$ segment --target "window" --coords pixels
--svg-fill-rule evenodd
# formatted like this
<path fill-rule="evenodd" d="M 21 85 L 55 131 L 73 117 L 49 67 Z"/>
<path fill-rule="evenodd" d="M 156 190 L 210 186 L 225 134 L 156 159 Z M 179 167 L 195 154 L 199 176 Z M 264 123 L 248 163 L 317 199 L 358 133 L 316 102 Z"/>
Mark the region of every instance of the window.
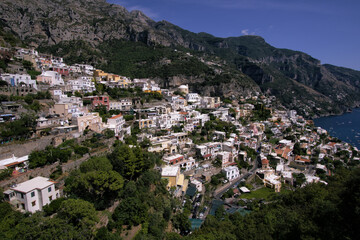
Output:
<path fill-rule="evenodd" d="M 22 193 L 20 193 L 22 199 L 24 199 L 24 194 Z"/>
<path fill-rule="evenodd" d="M 49 196 L 49 200 L 51 203 L 52 200 L 52 196 Z"/>
<path fill-rule="evenodd" d="M 35 196 L 35 192 L 33 192 L 35 191 L 31 192 L 31 197 L 34 197 Z"/>
<path fill-rule="evenodd" d="M 51 192 L 52 190 L 50 186 L 48 189 L 48 192 Z"/>
<path fill-rule="evenodd" d="M 34 206 L 36 205 L 36 201 L 34 201 L 31 203 L 33 207 Z"/>

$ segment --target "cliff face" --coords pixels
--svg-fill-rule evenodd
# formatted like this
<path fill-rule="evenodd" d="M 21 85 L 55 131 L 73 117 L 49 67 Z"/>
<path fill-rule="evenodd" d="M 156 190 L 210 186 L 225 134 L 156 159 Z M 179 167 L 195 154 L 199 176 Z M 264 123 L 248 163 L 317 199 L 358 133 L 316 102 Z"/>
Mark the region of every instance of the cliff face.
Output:
<path fill-rule="evenodd" d="M 57 44 L 63 41 L 78 40 L 83 40 L 90 43 L 94 46 L 104 41 L 114 39 L 122 39 L 132 41 L 140 41 L 149 44 L 160 44 L 165 46 L 178 45 L 189 46 L 190 43 L 185 42 L 180 33 L 174 29 L 168 28 L 169 23 L 163 22 L 157 23 L 139 11 L 135 11 L 129 12 L 124 8 L 118 5 L 109 4 L 104 0 L 29 0 L 3 0 L 0 5 L 1 20 L 29 44 L 35 46 L 42 44 Z"/>
<path fill-rule="evenodd" d="M 119 5 L 109 4 L 104 0 L 2 0 L 0 4 L 0 22 L 4 29 L 14 31 L 25 44 L 62 56 L 69 61 L 80 61 L 89 62 L 113 72 L 133 76 L 142 76 L 157 77 L 162 85 L 175 85 L 175 83 L 189 83 L 193 89 L 205 94 L 235 96 L 261 90 L 279 97 L 285 105 L 296 108 L 304 114 L 309 113 L 317 115 L 332 113 L 339 113 L 348 108 L 356 106 L 360 100 L 360 75 L 358 71 L 327 65 L 321 65 L 320 61 L 302 52 L 275 48 L 265 42 L 263 38 L 256 36 L 248 36 L 229 38 L 218 38 L 206 33 L 195 34 L 180 28 L 166 21 L 156 22 L 149 18 L 139 11 L 129 12 Z M 134 46 L 124 52 L 119 41 L 145 44 L 148 48 Z M 173 56 L 171 52 L 164 50 L 158 46 L 177 48 L 180 55 Z M 121 56 L 114 57 L 120 51 L 131 58 L 120 60 Z M 188 50 L 195 54 L 191 59 L 183 57 Z M 203 70 L 188 70 L 193 65 Z M 136 56 L 143 54 L 143 50 L 149 54 L 143 57 Z M 143 71 L 144 67 L 155 70 Z M 124 61 L 132 63 L 125 66 Z M 134 69 L 130 74 L 128 69 Z M 180 57 L 181 61 L 175 60 Z"/>

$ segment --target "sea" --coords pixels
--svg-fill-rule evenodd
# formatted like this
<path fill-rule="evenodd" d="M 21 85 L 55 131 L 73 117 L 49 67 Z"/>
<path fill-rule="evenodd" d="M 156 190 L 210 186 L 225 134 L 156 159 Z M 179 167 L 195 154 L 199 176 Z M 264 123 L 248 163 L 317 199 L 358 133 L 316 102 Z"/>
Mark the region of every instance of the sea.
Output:
<path fill-rule="evenodd" d="M 337 116 L 331 116 L 319 118 L 314 120 L 314 125 L 327 130 L 330 135 L 338 138 L 345 142 L 346 142 L 359 149 L 360 149 L 360 108 L 352 109 L 352 112 Z"/>

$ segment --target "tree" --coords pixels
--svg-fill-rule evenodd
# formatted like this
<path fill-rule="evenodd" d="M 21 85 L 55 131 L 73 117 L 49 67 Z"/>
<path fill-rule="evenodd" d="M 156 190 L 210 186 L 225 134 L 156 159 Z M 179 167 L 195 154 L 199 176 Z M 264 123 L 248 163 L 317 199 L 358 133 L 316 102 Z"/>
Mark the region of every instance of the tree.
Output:
<path fill-rule="evenodd" d="M 0 181 L 5 179 L 11 176 L 12 175 L 13 169 L 11 168 L 8 168 L 4 169 L 0 169 Z"/>
<path fill-rule="evenodd" d="M 74 153 L 77 154 L 81 155 L 82 156 L 86 154 L 87 153 L 89 153 L 89 148 L 82 146 L 76 146 L 74 149 Z"/>
<path fill-rule="evenodd" d="M 222 160 L 218 158 L 216 158 L 216 159 L 212 161 L 212 165 L 218 168 L 222 166 Z"/>
<path fill-rule="evenodd" d="M 186 235 L 190 232 L 191 226 L 190 220 L 189 219 L 186 213 L 182 212 L 184 213 L 179 213 L 174 216 L 172 221 L 173 223 L 174 228 L 178 229 L 179 230 L 181 235 Z"/>
<path fill-rule="evenodd" d="M 148 208 L 147 205 L 138 198 L 133 197 L 129 197 L 121 201 L 118 207 L 116 208 L 112 217 L 114 221 L 118 222 L 123 225 L 123 224 L 128 225 L 138 225 L 146 220 L 147 212 Z"/>
<path fill-rule="evenodd" d="M 61 205 L 64 200 L 65 202 L 65 198 L 58 198 L 54 200 L 49 203 L 51 204 L 45 205 L 43 209 L 46 214 L 47 215 L 49 216 L 55 213 L 59 210 Z"/>
<path fill-rule="evenodd" d="M 0 135 L 3 140 L 4 141 L 14 139 L 25 139 L 31 137 L 32 132 L 35 130 L 36 124 L 36 119 L 34 115 L 24 114 L 23 114 L 19 120 L 17 120 L 10 122 L 5 123 L 2 127 Z"/>
<path fill-rule="evenodd" d="M 75 96 L 78 97 L 82 97 L 82 94 L 80 92 L 76 91 L 75 92 Z"/>
<path fill-rule="evenodd" d="M 305 184 L 306 179 L 305 175 L 303 173 L 297 174 L 293 173 L 293 177 L 295 178 L 296 185 L 297 187 L 301 187 L 303 184 L 304 182 Z"/>
<path fill-rule="evenodd" d="M 93 157 L 88 160 L 84 162 L 80 165 L 80 169 L 82 173 L 86 173 L 92 171 L 109 171 L 113 169 L 113 167 L 110 162 L 108 158 L 104 156 L 100 157 Z"/>
<path fill-rule="evenodd" d="M 29 94 L 24 97 L 24 101 L 29 105 L 31 105 L 32 104 L 34 100 L 32 95 Z"/>
<path fill-rule="evenodd" d="M 79 227 L 92 228 L 98 220 L 95 208 L 94 208 L 93 204 L 81 199 L 69 199 L 62 202 L 60 208 L 58 212 L 58 217 L 65 220 L 75 226 Z"/>
<path fill-rule="evenodd" d="M 131 180 L 138 177 L 143 170 L 144 162 L 143 154 L 141 149 L 137 146 L 136 148 L 132 149 L 127 145 L 123 144 L 117 147 L 116 147 L 112 154 L 109 155 L 109 158 L 113 166 L 115 171 L 117 171 L 128 179 Z"/>
<path fill-rule="evenodd" d="M 215 214 L 215 218 L 219 221 L 223 219 L 225 217 L 226 213 L 223 205 L 222 205 L 216 209 Z M 230 190 L 232 190 L 231 188 Z"/>
<path fill-rule="evenodd" d="M 46 165 L 47 161 L 46 155 L 44 151 L 34 151 L 32 152 L 31 152 L 28 159 L 29 159 L 29 168 L 33 169 L 34 168 Z"/>
<path fill-rule="evenodd" d="M 53 146 L 49 146 L 45 148 L 47 155 L 47 162 L 49 163 L 53 163 L 59 161 L 63 163 L 63 162 L 67 162 L 70 158 L 72 153 L 72 149 L 68 148 L 60 148 L 62 147 L 54 148 Z"/>
<path fill-rule="evenodd" d="M 140 144 L 141 148 L 146 149 L 150 147 L 151 146 L 151 142 L 148 138 L 144 138 L 142 142 Z"/>
<path fill-rule="evenodd" d="M 120 191 L 123 187 L 124 183 L 122 176 L 118 173 L 114 171 L 92 171 L 84 173 L 81 173 L 75 170 L 66 181 L 64 191 L 69 194 L 86 200 L 93 203 L 97 209 L 103 209 L 109 206 L 115 198 L 116 199 L 119 195 Z"/>
<path fill-rule="evenodd" d="M 104 132 L 105 137 L 108 139 L 113 138 L 115 135 L 114 131 L 110 129 L 106 129 Z"/>
<path fill-rule="evenodd" d="M 95 238 L 93 239 L 98 240 L 120 240 L 122 239 L 119 234 L 109 232 L 109 230 L 105 227 L 101 227 L 97 232 Z"/>

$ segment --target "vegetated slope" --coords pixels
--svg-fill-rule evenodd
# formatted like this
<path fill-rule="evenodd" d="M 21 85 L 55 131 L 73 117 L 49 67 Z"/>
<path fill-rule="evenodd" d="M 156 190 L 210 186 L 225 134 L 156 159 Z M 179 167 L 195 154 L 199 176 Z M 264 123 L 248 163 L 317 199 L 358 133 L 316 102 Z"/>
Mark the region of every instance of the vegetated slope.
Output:
<path fill-rule="evenodd" d="M 254 81 L 258 84 L 263 91 L 279 97 L 287 107 L 296 107 L 301 114 L 313 116 L 340 113 L 349 108 L 359 105 L 359 71 L 321 65 L 320 61 L 302 52 L 276 48 L 266 43 L 264 39 L 258 36 L 248 36 L 225 38 L 218 38 L 206 33 L 196 34 L 165 21 L 155 22 L 139 11 L 128 12 L 124 7 L 108 3 L 104 0 L 39 0 L 35 1 L 15 0 L 5 0 L 0 3 L 0 22 L 16 34 L 26 43 L 45 51 L 63 56 L 69 63 L 78 62 L 87 62 L 116 73 L 139 77 L 158 77 L 158 81 L 165 87 L 188 82 L 195 90 L 204 94 L 223 95 L 242 95 L 259 90 Z"/>

